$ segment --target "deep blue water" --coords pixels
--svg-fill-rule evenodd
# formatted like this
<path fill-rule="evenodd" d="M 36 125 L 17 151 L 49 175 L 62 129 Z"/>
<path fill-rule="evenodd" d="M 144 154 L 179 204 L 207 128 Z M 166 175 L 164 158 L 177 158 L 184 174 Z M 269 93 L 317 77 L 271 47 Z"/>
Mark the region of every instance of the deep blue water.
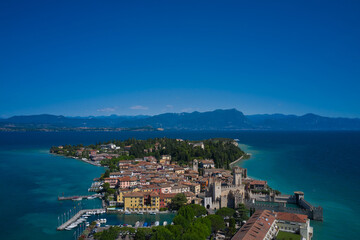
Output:
<path fill-rule="evenodd" d="M 57 202 L 57 196 L 63 193 L 67 195 L 86 194 L 92 179 L 99 176 L 103 172 L 102 168 L 92 166 L 77 160 L 54 156 L 48 153 L 48 149 L 53 145 L 82 143 L 87 144 L 114 139 L 125 139 L 131 137 L 144 139 L 152 137 L 168 137 L 198 140 L 213 137 L 227 137 L 240 139 L 241 147 L 252 154 L 252 158 L 239 164 L 247 168 L 250 176 L 268 181 L 271 186 L 285 193 L 291 193 L 296 190 L 303 190 L 306 198 L 312 203 L 323 206 L 325 222 L 310 222 L 314 227 L 314 240 L 337 239 L 357 239 L 360 234 L 360 222 L 358 218 L 360 214 L 360 190 L 358 185 L 360 181 L 360 132 L 281 132 L 243 131 L 241 132 L 120 132 L 116 133 L 106 132 L 81 132 L 53 133 L 30 132 L 26 133 L 0 133 L 0 185 L 1 189 L 0 208 L 1 217 L 4 221 L 0 228 L 0 239 L 73 239 L 72 232 L 56 232 L 56 227 L 59 215 L 74 207 L 75 202 Z M 83 200 L 84 207 L 95 207 L 99 205 L 99 200 Z M 113 221 L 125 221 L 113 217 Z"/>

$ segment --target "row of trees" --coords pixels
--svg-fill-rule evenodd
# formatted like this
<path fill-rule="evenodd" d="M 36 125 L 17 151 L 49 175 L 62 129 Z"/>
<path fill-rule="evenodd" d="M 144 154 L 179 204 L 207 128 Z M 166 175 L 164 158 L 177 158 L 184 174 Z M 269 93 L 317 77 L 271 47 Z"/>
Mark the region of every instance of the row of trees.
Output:
<path fill-rule="evenodd" d="M 196 141 L 179 141 L 175 139 L 163 138 L 157 138 L 144 140 L 140 140 L 133 138 L 124 141 L 114 140 L 93 145 L 86 146 L 85 149 L 96 149 L 101 151 L 101 145 L 104 144 L 113 143 L 121 148 L 120 150 L 114 150 L 115 154 L 117 152 L 122 153 L 126 145 L 132 147 L 128 149 L 128 155 L 119 157 L 113 162 L 106 160 L 103 164 L 108 166 L 109 165 L 115 166 L 116 162 L 126 159 L 142 158 L 145 156 L 153 156 L 158 159 L 160 159 L 161 155 L 172 155 L 172 160 L 180 164 L 191 164 L 192 160 L 196 158 L 199 159 L 213 159 L 215 163 L 216 167 L 225 168 L 229 168 L 229 164 L 245 154 L 240 148 L 233 144 L 233 139 L 214 139 L 204 140 L 204 149 L 200 147 L 194 147 L 193 145 Z M 68 156 L 75 156 L 76 150 L 85 146 L 81 145 L 66 145 L 61 149 L 57 147 L 52 147 L 50 151 Z"/>

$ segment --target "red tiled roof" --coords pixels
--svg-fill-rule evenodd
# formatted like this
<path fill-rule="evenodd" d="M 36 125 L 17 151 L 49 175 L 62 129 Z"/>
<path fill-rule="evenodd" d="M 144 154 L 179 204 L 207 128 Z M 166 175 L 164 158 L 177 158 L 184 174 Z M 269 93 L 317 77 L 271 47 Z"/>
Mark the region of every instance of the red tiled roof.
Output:
<path fill-rule="evenodd" d="M 275 216 L 268 210 L 264 210 L 260 211 L 256 211 L 246 223 L 246 224 L 242 226 L 238 232 L 232 237 L 232 240 L 263 240 L 266 235 L 271 227 L 275 220 Z"/>
<path fill-rule="evenodd" d="M 119 181 L 123 182 L 128 181 L 126 182 L 130 181 L 131 178 L 128 176 L 124 176 L 126 177 L 119 178 L 118 177 Z"/>
<path fill-rule="evenodd" d="M 142 192 L 133 192 L 129 193 L 124 193 L 124 198 L 127 197 L 143 197 L 144 195 L 144 193 Z"/>
<path fill-rule="evenodd" d="M 256 184 L 259 185 L 265 185 L 268 183 L 265 181 L 258 180 L 254 180 L 249 183 L 252 185 Z"/>
<path fill-rule="evenodd" d="M 176 196 L 178 194 L 176 193 L 166 193 L 168 194 L 163 193 L 161 195 L 160 193 L 160 198 L 164 199 L 167 198 L 172 198 Z"/>
<path fill-rule="evenodd" d="M 298 214 L 283 212 L 280 212 L 276 213 L 276 219 L 279 220 L 287 221 L 292 222 L 306 223 L 306 222 L 308 218 L 306 215 Z"/>

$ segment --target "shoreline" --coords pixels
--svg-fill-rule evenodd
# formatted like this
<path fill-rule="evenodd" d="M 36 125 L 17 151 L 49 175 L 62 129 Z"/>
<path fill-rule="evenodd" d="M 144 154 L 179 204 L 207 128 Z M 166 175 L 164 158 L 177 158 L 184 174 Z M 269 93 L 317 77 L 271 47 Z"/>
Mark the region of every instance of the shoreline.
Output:
<path fill-rule="evenodd" d="M 90 164 L 94 166 L 100 167 L 104 167 L 100 164 L 92 162 L 89 160 L 85 160 L 81 158 L 76 157 L 66 156 L 59 154 L 53 153 L 49 153 L 56 156 L 61 156 L 67 158 L 79 160 L 86 163 Z"/>
<path fill-rule="evenodd" d="M 242 156 L 236 160 L 232 162 L 229 164 L 229 168 L 232 169 L 233 165 L 242 161 L 244 161 L 250 159 L 251 155 L 252 154 L 247 153 L 246 154 Z M 244 156 L 248 156 L 249 158 L 244 159 Z"/>

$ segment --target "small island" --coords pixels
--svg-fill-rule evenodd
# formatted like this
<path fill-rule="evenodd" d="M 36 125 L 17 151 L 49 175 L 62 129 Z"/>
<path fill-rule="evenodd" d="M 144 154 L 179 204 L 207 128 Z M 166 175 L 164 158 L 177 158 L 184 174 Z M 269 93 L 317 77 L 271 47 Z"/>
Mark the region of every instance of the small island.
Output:
<path fill-rule="evenodd" d="M 138 222 L 133 226 L 120 227 L 114 226 L 101 228 L 101 222 L 95 222 L 86 229 L 81 236 L 83 240 L 92 235 L 96 239 L 113 239 L 124 234 L 133 239 L 206 239 L 211 236 L 217 239 L 242 239 L 251 232 L 254 226 L 261 226 L 266 227 L 262 231 L 272 238 L 285 239 L 311 239 L 313 234 L 309 219 L 322 221 L 322 208 L 313 206 L 304 199 L 304 193 L 296 192 L 292 195 L 284 195 L 268 186 L 267 181 L 253 179 L 248 176 L 247 169 L 239 167 L 232 163 L 247 159 L 251 156 L 240 149 L 236 140 L 223 138 L 210 139 L 201 141 L 192 141 L 180 139 L 160 138 L 141 140 L 131 138 L 123 141 L 115 140 L 86 146 L 82 145 L 70 145 L 54 146 L 50 149 L 51 153 L 78 159 L 94 165 L 106 167 L 106 171 L 94 181 L 89 190 L 97 193 L 90 197 L 101 197 L 103 202 L 103 209 L 96 211 L 105 211 L 118 214 L 163 214 L 174 211 L 178 212 L 171 224 L 165 221 L 162 225 L 158 222 L 154 224 L 155 228 L 148 228 L 150 224 Z M 76 227 L 71 219 L 61 225 L 57 230 L 71 230 L 72 226 Z M 267 219 L 266 224 L 260 223 L 261 219 Z M 85 211 L 78 216 L 90 213 Z M 98 233 L 93 233 L 96 227 Z M 105 238 L 110 235 L 115 238 Z M 82 199 L 77 196 L 76 200 Z"/>

